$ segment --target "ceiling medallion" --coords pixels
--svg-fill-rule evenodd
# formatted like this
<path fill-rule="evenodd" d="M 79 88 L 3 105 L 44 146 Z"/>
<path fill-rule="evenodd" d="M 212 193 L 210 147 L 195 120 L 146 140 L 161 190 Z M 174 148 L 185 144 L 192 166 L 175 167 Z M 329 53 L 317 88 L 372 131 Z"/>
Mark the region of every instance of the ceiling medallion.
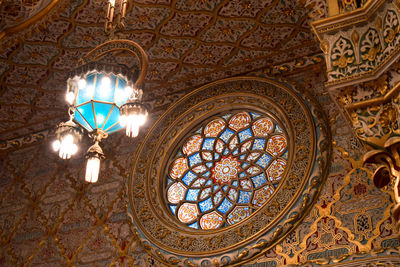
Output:
<path fill-rule="evenodd" d="M 216 262 L 221 265 L 238 265 L 256 257 L 283 238 L 302 220 L 315 199 L 326 176 L 331 151 L 329 126 L 321 111 L 314 106 L 312 100 L 302 98 L 292 86 L 267 79 L 252 77 L 237 77 L 208 84 L 187 95 L 168 109 L 158 120 L 146 136 L 134 157 L 129 183 L 129 211 L 132 221 L 144 248 L 160 261 L 170 265 L 182 263 L 207 266 Z"/>
<path fill-rule="evenodd" d="M 87 151 L 87 160 L 85 180 L 92 183 L 97 182 L 100 168 L 100 160 L 105 157 L 99 143 L 109 135 L 125 127 L 127 137 L 137 137 L 139 129 L 146 121 L 148 114 L 148 107 L 142 101 L 142 83 L 147 71 L 148 60 L 146 54 L 141 46 L 131 40 L 113 40 L 115 32 L 123 28 L 127 6 L 127 0 L 118 1 L 119 8 L 117 13 L 115 0 L 109 0 L 104 31 L 110 36 L 110 40 L 92 49 L 80 62 L 78 67 L 70 73 L 67 82 L 66 100 L 69 106 L 69 121 L 60 124 L 56 130 L 56 139 L 53 144 L 53 149 L 58 152 L 59 156 L 64 159 L 68 159 L 78 151 L 78 143 L 82 137 L 83 131 L 87 131 L 90 138 L 92 138 L 94 143 Z M 134 72 L 118 62 L 105 63 L 100 60 L 105 56 L 120 51 L 127 52 L 137 59 L 137 65 Z"/>

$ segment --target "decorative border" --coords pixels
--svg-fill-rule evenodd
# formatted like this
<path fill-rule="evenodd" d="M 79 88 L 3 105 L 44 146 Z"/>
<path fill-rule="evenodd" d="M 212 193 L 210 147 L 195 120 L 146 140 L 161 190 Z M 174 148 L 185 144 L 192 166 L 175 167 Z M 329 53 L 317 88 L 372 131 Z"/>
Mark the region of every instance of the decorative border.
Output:
<path fill-rule="evenodd" d="M 4 38 L 20 32 L 20 31 L 24 31 L 31 26 L 39 21 L 41 21 L 38 23 L 45 23 L 47 15 L 48 16 L 52 16 L 51 11 L 56 10 L 62 9 L 68 5 L 68 1 L 53 0 L 48 3 L 46 7 L 45 7 L 32 17 L 16 25 L 9 28 L 5 28 L 4 30 L 0 32 L 0 41 Z M 32 31 L 34 30 L 33 28 Z"/>
<path fill-rule="evenodd" d="M 151 254 L 167 264 L 184 263 L 188 265 L 195 264 L 207 264 L 216 261 L 223 265 L 237 264 L 249 261 L 286 236 L 301 220 L 315 199 L 326 176 L 331 150 L 330 133 L 323 115 L 312 107 L 313 118 L 310 113 L 310 104 L 301 99 L 293 89 L 268 79 L 251 77 L 238 77 L 215 82 L 200 88 L 183 98 L 165 112 L 150 130 L 139 148 L 132 165 L 132 169 L 128 185 L 129 203 L 129 212 L 135 229 L 141 240 L 143 247 Z M 233 227 L 219 231 L 189 231 L 178 225 L 164 208 L 160 209 L 164 205 L 160 197 L 160 175 L 169 151 L 183 134 L 203 119 L 228 107 L 242 107 L 267 110 L 284 121 L 281 114 L 287 112 L 287 123 L 291 124 L 294 151 L 292 161 L 288 170 L 288 179 L 284 180 L 281 188 L 269 203 L 260 208 L 253 216 Z"/>
<path fill-rule="evenodd" d="M 400 17 L 398 0 L 387 1 L 378 0 L 374 1 L 369 1 L 366 6 L 349 13 L 314 22 L 312 24 L 314 32 L 320 41 L 321 48 L 325 55 L 327 69 L 328 79 L 325 85 L 331 90 L 341 87 L 352 85 L 356 83 L 368 81 L 378 77 L 399 58 L 400 44 L 400 28 L 399 21 Z"/>

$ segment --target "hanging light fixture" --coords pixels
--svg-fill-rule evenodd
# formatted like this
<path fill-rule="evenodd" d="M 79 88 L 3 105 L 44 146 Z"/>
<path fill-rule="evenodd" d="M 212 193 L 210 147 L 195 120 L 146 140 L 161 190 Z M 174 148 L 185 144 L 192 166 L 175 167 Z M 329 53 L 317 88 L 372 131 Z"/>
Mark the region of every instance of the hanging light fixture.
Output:
<path fill-rule="evenodd" d="M 98 178 L 101 160 L 104 159 L 104 154 L 100 146 L 100 142 L 111 134 L 126 127 L 126 135 L 130 137 L 138 136 L 140 126 L 145 124 L 148 114 L 148 108 L 142 101 L 143 92 L 140 88 L 146 73 L 148 63 L 147 56 L 142 47 L 130 40 L 110 40 L 98 46 L 89 52 L 81 61 L 81 65 L 70 74 L 67 83 L 66 101 L 69 105 L 70 120 L 64 123 L 59 124 L 56 130 L 57 139 L 53 144 L 54 150 L 59 152 L 59 156 L 64 159 L 68 159 L 77 152 L 79 143 L 84 128 L 95 143 L 87 150 L 87 159 L 85 180 L 92 183 L 97 182 Z M 116 7 L 116 0 L 109 0 L 105 26 L 106 33 L 113 37 L 116 30 L 123 28 L 125 24 L 125 17 L 128 0 L 118 0 L 119 11 L 115 13 Z M 122 65 L 101 63 L 97 61 L 105 55 L 119 50 L 129 52 L 137 58 L 138 62 L 137 71 L 131 71 Z"/>
<path fill-rule="evenodd" d="M 128 0 L 117 0 L 117 4 L 115 0 L 109 0 L 108 3 L 107 11 L 105 20 L 105 32 L 109 34 L 113 35 L 114 33 L 117 29 L 121 29 L 125 27 L 126 10 L 127 8 Z M 120 9 L 118 9 L 116 5 L 118 5 Z"/>
<path fill-rule="evenodd" d="M 56 131 L 56 135 L 57 139 L 53 142 L 52 146 L 55 152 L 59 151 L 59 157 L 63 159 L 68 159 L 78 151 L 78 143 L 82 136 L 83 131 L 79 126 L 72 121 L 73 116 L 71 116 L 69 121 L 59 124 Z"/>
<path fill-rule="evenodd" d="M 142 97 L 143 91 L 140 89 L 135 89 L 130 96 L 128 102 L 122 105 L 120 109 L 120 124 L 126 127 L 126 135 L 130 137 L 137 137 L 139 132 L 139 128 L 146 122 L 148 114 L 148 108 L 144 105 L 142 101 Z"/>

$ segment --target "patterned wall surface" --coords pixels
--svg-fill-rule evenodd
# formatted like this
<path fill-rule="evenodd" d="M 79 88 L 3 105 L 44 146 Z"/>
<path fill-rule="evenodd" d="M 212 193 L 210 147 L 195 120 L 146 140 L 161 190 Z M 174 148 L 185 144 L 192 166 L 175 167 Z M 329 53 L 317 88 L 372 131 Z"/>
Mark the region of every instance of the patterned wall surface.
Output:
<path fill-rule="evenodd" d="M 26 265 L 31 266 L 54 266 L 65 265 L 88 266 L 130 266 L 134 264 L 141 266 L 156 266 L 160 264 L 145 253 L 146 248 L 140 247 L 135 241 L 136 236 L 126 215 L 126 190 L 124 186 L 129 172 L 131 161 L 140 139 L 129 140 L 120 132 L 108 138 L 103 147 L 107 157 L 102 166 L 99 182 L 95 185 L 84 183 L 84 158 L 82 154 L 76 159 L 63 163 L 51 150 L 48 142 L 1 155 L 0 168 L 0 236 L 1 240 L 0 257 L 0 266 Z M 397 248 L 400 244 L 394 231 L 394 224 L 390 217 L 391 197 L 389 193 L 381 191 L 372 186 L 369 179 L 370 169 L 360 166 L 360 157 L 363 151 L 356 139 L 352 136 L 351 131 L 322 86 L 323 75 L 311 70 L 287 78 L 299 87 L 314 94 L 318 101 L 330 111 L 329 115 L 334 139 L 334 157 L 326 183 L 320 196 L 309 214 L 299 226 L 279 244 L 264 254 L 257 262 L 261 266 L 297 265 L 342 262 L 348 266 L 361 266 L 362 262 L 395 262 L 398 258 Z M 148 126 L 153 124 L 156 117 L 160 115 L 161 111 L 154 113 Z M 264 75 L 260 72 L 255 75 Z"/>
<path fill-rule="evenodd" d="M 149 69 L 146 79 L 146 98 L 150 100 L 165 95 L 193 88 L 211 81 L 240 74 L 266 66 L 271 67 L 293 60 L 320 53 L 319 45 L 311 31 L 310 21 L 326 15 L 326 2 L 321 0 L 305 1 L 255 1 L 188 1 L 184 0 L 174 1 L 167 0 L 159 1 L 140 0 L 131 2 L 128 12 L 126 29 L 120 34 L 121 38 L 135 40 L 144 48 L 150 59 Z M 106 0 L 68 0 L 50 10 L 45 20 L 41 19 L 22 30 L 11 33 L 0 39 L 0 140 L 18 137 L 52 127 L 67 116 L 64 95 L 66 84 L 65 74 L 74 68 L 79 59 L 91 49 L 105 41 L 107 37 L 104 32 L 104 19 Z M 2 17 L 9 17 L 23 9 L 28 9 L 27 4 L 9 9 Z M 133 59 L 124 54 L 116 55 L 118 63 L 128 63 Z M 49 1 L 20 1 L 43 5 Z"/>

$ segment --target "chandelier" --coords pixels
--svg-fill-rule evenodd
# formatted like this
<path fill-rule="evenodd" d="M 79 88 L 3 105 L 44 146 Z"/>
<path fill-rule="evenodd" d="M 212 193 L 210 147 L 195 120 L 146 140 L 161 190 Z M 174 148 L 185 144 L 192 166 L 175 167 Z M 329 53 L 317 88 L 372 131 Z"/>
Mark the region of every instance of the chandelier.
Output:
<path fill-rule="evenodd" d="M 136 43 L 129 40 L 109 40 L 90 51 L 81 61 L 78 67 L 70 73 L 67 82 L 66 102 L 70 105 L 68 110 L 70 119 L 66 122 L 60 123 L 55 131 L 56 139 L 53 143 L 53 149 L 58 152 L 59 157 L 63 159 L 70 159 L 78 150 L 78 145 L 85 131 L 94 143 L 88 150 L 86 156 L 87 160 L 85 180 L 92 183 L 97 182 L 98 178 L 101 160 L 104 159 L 104 154 L 100 146 L 100 142 L 111 134 L 125 128 L 127 137 L 137 137 L 139 133 L 139 128 L 145 124 L 148 114 L 148 107 L 142 102 L 143 91 L 141 87 L 147 68 L 148 62 L 146 52 Z M 120 11 L 115 12 L 116 5 L 115 0 L 109 0 L 106 19 L 105 32 L 113 37 L 116 29 L 123 28 L 127 6 L 127 0 L 119 1 Z M 138 64 L 136 71 L 131 71 L 123 65 L 102 63 L 98 60 L 108 54 L 117 51 L 128 52 L 137 58 Z"/>

